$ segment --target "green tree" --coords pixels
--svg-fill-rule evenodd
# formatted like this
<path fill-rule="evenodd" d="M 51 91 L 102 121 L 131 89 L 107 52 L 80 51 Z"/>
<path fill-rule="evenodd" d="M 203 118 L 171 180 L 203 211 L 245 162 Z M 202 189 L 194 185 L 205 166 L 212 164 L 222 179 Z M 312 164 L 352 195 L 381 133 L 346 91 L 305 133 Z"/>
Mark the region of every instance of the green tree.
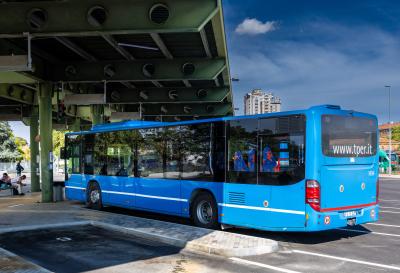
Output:
<path fill-rule="evenodd" d="M 15 137 L 15 142 L 17 146 L 17 148 L 19 152 L 22 156 L 24 160 L 29 161 L 30 159 L 30 150 L 29 146 L 27 142 L 28 141 L 23 138 L 19 137 Z"/>
<path fill-rule="evenodd" d="M 20 152 L 15 141 L 15 138 L 8 122 L 0 122 L 0 161 L 5 162 L 13 162 L 24 159 L 23 158 L 23 153 Z"/>
<path fill-rule="evenodd" d="M 55 157 L 59 158 L 60 156 L 60 148 L 65 146 L 65 133 L 67 133 L 68 132 L 64 130 L 60 131 L 53 130 L 53 136 L 52 134 L 53 142 L 53 153 Z"/>
<path fill-rule="evenodd" d="M 400 141 L 400 126 L 395 126 L 397 127 L 393 127 L 392 130 L 392 139 L 398 141 Z"/>

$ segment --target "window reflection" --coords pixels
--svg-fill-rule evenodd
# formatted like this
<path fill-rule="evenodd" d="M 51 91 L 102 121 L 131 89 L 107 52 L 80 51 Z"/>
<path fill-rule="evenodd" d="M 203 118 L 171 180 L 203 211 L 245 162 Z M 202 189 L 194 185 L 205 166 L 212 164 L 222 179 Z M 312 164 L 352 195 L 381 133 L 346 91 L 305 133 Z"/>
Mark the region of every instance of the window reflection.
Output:
<path fill-rule="evenodd" d="M 229 171 L 228 169 L 229 177 L 231 182 L 252 183 L 256 184 L 257 182 L 256 168 L 257 152 L 257 129 L 258 121 L 255 119 L 245 119 L 241 120 L 229 121 L 229 151 L 228 155 L 229 159 Z"/>
<path fill-rule="evenodd" d="M 269 184 L 282 185 L 294 183 L 304 179 L 305 171 L 305 117 L 294 115 L 292 116 L 274 118 L 260 119 L 260 133 L 258 139 L 260 150 L 260 168 L 258 180 L 258 184 Z"/>
<path fill-rule="evenodd" d="M 81 136 L 79 135 L 68 135 L 66 138 L 66 142 L 67 164 L 67 169 L 66 176 L 67 180 L 69 178 L 71 174 L 78 174 L 80 173 L 81 157 Z"/>

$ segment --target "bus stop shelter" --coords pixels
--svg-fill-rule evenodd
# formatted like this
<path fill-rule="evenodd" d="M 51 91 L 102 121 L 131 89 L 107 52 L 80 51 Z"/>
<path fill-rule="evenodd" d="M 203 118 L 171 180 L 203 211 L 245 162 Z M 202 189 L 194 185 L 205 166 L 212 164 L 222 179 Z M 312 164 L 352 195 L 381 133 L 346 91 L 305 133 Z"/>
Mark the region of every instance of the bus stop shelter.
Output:
<path fill-rule="evenodd" d="M 32 191 L 42 190 L 42 202 L 51 202 L 53 197 L 52 142 L 52 129 L 83 130 L 94 124 L 131 119 L 173 121 L 233 115 L 231 85 L 224 28 L 221 0 L 165 0 L 161 1 L 131 0 L 96 1 L 92 0 L 32 1 L 1 0 L 0 8 L 0 120 L 10 121 L 19 120 L 30 126 L 31 137 L 30 142 L 32 179 Z M 40 178 L 36 174 L 36 168 L 40 168 Z"/>

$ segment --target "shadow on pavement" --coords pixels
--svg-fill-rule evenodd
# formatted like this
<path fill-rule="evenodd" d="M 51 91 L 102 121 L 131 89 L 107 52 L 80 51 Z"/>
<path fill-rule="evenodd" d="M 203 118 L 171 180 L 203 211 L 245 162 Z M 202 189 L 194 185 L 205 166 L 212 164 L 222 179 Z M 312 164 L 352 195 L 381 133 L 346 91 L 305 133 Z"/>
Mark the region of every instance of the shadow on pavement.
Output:
<path fill-rule="evenodd" d="M 175 247 L 152 241 L 124 234 L 114 232 L 91 226 L 82 226 L 60 229 L 47 229 L 25 232 L 8 233 L 0 236 L 0 247 L 4 248 L 32 262 L 50 270 L 59 273 L 85 272 L 92 270 L 130 263 L 140 260 L 145 260 L 157 257 L 179 253 L 180 248 Z"/>
<path fill-rule="evenodd" d="M 241 228 L 231 228 L 224 231 L 229 232 L 275 240 L 281 242 L 305 244 L 317 244 L 340 240 L 344 238 L 350 238 L 367 235 L 365 233 L 359 233 L 348 231 L 335 229 L 333 230 L 317 232 L 272 232 Z M 187 225 L 192 225 L 190 219 L 155 213 L 112 207 L 106 207 L 104 210 L 108 212 L 115 213 L 164 221 Z M 369 230 L 360 225 L 352 228 L 353 229 L 365 232 L 369 232 Z"/>

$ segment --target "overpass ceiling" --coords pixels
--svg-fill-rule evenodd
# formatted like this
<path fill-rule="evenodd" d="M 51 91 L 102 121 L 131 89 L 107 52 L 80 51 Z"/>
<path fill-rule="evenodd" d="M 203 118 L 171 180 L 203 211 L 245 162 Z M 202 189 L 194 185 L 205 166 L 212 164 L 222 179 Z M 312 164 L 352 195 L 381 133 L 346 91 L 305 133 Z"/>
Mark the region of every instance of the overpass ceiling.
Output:
<path fill-rule="evenodd" d="M 41 81 L 50 81 L 63 86 L 64 93 L 105 94 L 105 103 L 112 109 L 123 111 L 138 111 L 141 104 L 145 119 L 158 119 L 161 114 L 164 119 L 179 120 L 233 114 L 232 97 L 221 4 L 221 0 L 165 0 L 161 1 L 137 0 L 118 0 L 108 1 L 102 0 L 28 1 L 2 1 L 0 3 L 0 56 L 28 55 L 28 35 L 31 40 L 31 48 L 33 63 L 33 71 L 1 71 L 2 63 L 0 58 L 0 86 L 3 85 L 3 92 L 0 96 L 13 104 L 34 105 L 37 101 L 29 96 Z M 24 83 L 11 93 L 6 91 L 17 83 Z M 19 89 L 26 89 L 27 95 Z"/>

